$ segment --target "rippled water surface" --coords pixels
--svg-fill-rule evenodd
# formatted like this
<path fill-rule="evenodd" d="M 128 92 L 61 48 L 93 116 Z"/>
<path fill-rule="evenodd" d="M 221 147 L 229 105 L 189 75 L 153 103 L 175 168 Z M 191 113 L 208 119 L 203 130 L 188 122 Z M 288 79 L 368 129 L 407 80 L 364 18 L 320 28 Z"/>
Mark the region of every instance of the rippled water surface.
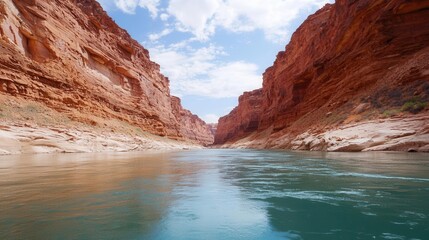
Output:
<path fill-rule="evenodd" d="M 310 153 L 244 150 L 201 150 L 159 154 L 132 153 L 120 154 L 81 154 L 0 156 L 0 239 L 429 239 L 429 154 L 412 153 Z"/>

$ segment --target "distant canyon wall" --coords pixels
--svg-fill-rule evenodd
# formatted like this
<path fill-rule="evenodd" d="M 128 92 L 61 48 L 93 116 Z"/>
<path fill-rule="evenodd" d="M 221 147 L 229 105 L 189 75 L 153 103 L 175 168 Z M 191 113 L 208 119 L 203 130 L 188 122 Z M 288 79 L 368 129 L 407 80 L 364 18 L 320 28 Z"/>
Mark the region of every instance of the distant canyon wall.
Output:
<path fill-rule="evenodd" d="M 312 150 L 326 150 L 341 140 L 327 140 L 318 134 L 346 125 L 392 117 L 404 120 L 413 118 L 415 113 L 428 116 L 429 85 L 429 0 L 393 0 L 389 1 L 377 0 L 338 0 L 333 4 L 328 4 L 307 19 L 293 35 L 284 52 L 279 52 L 273 66 L 267 69 L 263 75 L 263 89 L 245 93 L 240 97 L 238 106 L 229 114 L 220 119 L 215 138 L 215 144 L 226 146 L 264 148 L 278 148 Z M 411 129 L 416 137 L 411 140 L 416 148 L 429 146 L 427 119 L 425 118 Z M 294 140 L 305 139 L 302 135 L 320 137 L 310 142 Z M 365 147 L 373 147 L 381 143 L 369 142 Z M 407 148 L 393 147 L 386 150 L 402 150 Z M 364 138 L 366 133 L 361 133 L 360 138 Z M 354 150 L 363 150 L 358 147 Z"/>
<path fill-rule="evenodd" d="M 134 40 L 109 17 L 95 0 L 2 0 L 0 6 L 0 94 L 11 95 L 43 103 L 61 113 L 68 115 L 71 119 L 91 124 L 98 124 L 94 117 L 105 119 L 117 119 L 139 127 L 144 130 L 154 134 L 180 140 L 192 141 L 207 145 L 213 142 L 213 135 L 209 127 L 201 119 L 181 107 L 180 99 L 170 95 L 169 80 L 161 74 L 159 65 L 150 60 L 148 51 Z"/>

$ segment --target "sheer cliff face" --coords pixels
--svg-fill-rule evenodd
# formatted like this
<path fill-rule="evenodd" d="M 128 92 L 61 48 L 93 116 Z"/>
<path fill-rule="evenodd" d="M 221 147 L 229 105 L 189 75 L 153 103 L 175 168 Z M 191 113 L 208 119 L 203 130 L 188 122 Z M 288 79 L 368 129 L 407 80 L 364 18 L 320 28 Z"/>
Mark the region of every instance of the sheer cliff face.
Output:
<path fill-rule="evenodd" d="M 239 106 L 228 115 L 220 120 L 215 142 L 219 145 L 228 141 L 233 142 L 252 133 L 252 139 L 264 138 L 264 142 L 258 142 L 257 147 L 277 147 L 276 142 L 281 138 L 296 136 L 310 129 L 315 132 L 323 131 L 332 126 L 359 120 L 376 119 L 385 111 L 403 106 L 410 99 L 427 102 L 429 98 L 429 0 L 412 1 L 404 0 L 381 1 L 367 0 L 337 0 L 335 4 L 327 5 L 306 20 L 293 35 L 291 40 L 285 51 L 279 53 L 272 67 L 265 71 L 262 91 L 255 105 L 249 105 L 248 99 L 256 97 L 245 93 L 241 98 Z M 256 123 L 246 124 L 241 117 L 254 116 L 260 120 Z M 287 142 L 281 147 L 288 147 Z"/>
<path fill-rule="evenodd" d="M 239 106 L 232 110 L 229 115 L 220 118 L 215 136 L 215 143 L 223 143 L 229 140 L 236 140 L 253 132 L 258 130 L 259 122 L 262 111 L 262 90 L 258 89 L 251 92 L 246 92 L 241 96 L 239 98 Z"/>
<path fill-rule="evenodd" d="M 44 103 L 78 121 L 94 123 L 91 117 L 109 118 L 121 120 L 137 126 L 151 133 L 176 139 L 196 141 L 205 144 L 211 143 L 213 138 L 210 130 L 202 120 L 183 109 L 177 99 L 170 96 L 168 79 L 161 74 L 158 65 L 150 60 L 148 51 L 131 38 L 126 31 L 118 27 L 95 0 L 54 0 L 50 1 L 34 0 L 2 0 L 0 4 L 0 94 L 7 94 Z"/>
<path fill-rule="evenodd" d="M 188 110 L 182 108 L 181 102 L 180 98 L 172 96 L 172 102 L 173 114 L 179 122 L 179 126 L 186 126 L 179 129 L 179 135 L 186 136 L 191 139 L 197 139 L 206 145 L 213 143 L 213 134 L 210 126 L 208 125 L 196 115 L 193 114 Z"/>

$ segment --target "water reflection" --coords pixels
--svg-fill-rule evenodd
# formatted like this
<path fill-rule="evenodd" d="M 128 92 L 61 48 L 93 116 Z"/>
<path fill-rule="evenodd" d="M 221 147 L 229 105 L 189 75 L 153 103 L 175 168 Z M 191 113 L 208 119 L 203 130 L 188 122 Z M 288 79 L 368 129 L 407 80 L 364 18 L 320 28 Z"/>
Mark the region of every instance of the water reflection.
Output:
<path fill-rule="evenodd" d="M 11 157 L 3 158 L 0 170 L 1 208 L 1 234 L 7 238 L 32 239 L 44 239 L 48 236 L 53 239 L 60 239 L 64 236 L 74 239 L 95 239 L 106 238 L 113 239 L 126 238 L 130 239 L 135 238 L 145 231 L 149 231 L 162 217 L 164 212 L 173 200 L 171 192 L 175 183 L 185 176 L 197 171 L 198 165 L 181 162 L 179 166 L 170 160 L 170 154 L 135 155 L 131 154 L 100 155 L 88 154 L 73 154 L 71 155 L 40 155 Z"/>
<path fill-rule="evenodd" d="M 424 239 L 429 233 L 427 200 L 429 196 L 429 167 L 428 154 L 376 153 L 323 153 L 235 150 L 205 150 L 170 153 L 139 153 L 0 156 L 0 239 L 328 239 L 390 239 Z"/>

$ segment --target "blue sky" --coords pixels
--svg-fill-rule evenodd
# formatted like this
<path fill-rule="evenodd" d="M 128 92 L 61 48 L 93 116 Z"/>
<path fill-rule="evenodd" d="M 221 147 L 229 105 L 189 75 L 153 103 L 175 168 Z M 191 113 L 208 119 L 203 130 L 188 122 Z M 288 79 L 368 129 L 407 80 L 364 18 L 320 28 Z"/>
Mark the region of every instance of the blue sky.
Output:
<path fill-rule="evenodd" d="M 199 116 L 208 123 L 217 122 L 218 118 L 229 113 L 237 104 L 238 96 L 244 92 L 262 87 L 262 74 L 266 68 L 272 65 L 278 52 L 284 49 L 294 31 L 307 17 L 325 4 L 334 0 L 177 0 L 98 0 L 118 25 L 125 29 L 150 52 L 151 59 L 160 64 L 162 73 L 170 79 L 171 93 L 181 98 L 183 106 Z"/>

